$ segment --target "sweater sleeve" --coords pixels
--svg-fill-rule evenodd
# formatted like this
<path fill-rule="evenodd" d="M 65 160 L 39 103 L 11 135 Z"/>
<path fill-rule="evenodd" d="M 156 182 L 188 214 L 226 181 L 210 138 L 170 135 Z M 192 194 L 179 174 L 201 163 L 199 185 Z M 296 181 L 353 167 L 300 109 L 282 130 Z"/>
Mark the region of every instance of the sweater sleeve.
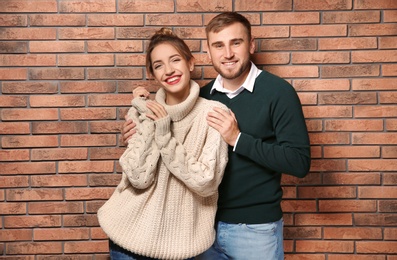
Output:
<path fill-rule="evenodd" d="M 128 112 L 127 117 L 133 120 L 136 125 L 136 132 L 128 142 L 128 147 L 121 157 L 119 161 L 124 173 L 133 187 L 140 189 L 144 189 L 150 186 L 154 182 L 157 165 L 160 155 L 158 148 L 154 141 L 154 122 L 146 116 L 147 111 L 144 99 L 134 99 L 132 102 L 133 105 Z"/>
<path fill-rule="evenodd" d="M 310 169 L 310 144 L 307 129 L 304 118 L 300 101 L 298 96 L 292 86 L 288 86 L 278 93 L 277 92 L 270 103 L 270 117 L 273 127 L 274 136 L 276 141 L 263 140 L 243 132 L 241 134 L 235 149 L 236 153 L 247 157 L 259 164 L 274 171 L 289 174 L 298 177 L 302 177 L 306 176 Z"/>
<path fill-rule="evenodd" d="M 171 135 L 169 118 L 165 118 L 160 120 L 156 121 L 156 126 L 155 139 L 160 151 L 161 157 L 167 168 L 174 176 L 180 180 L 191 190 L 195 193 L 203 197 L 211 196 L 217 192 L 220 183 L 228 160 L 228 148 L 221 136 L 216 130 L 208 126 L 204 119 L 200 128 L 200 133 L 196 133 L 198 138 L 204 138 L 205 140 L 202 147 L 195 147 L 192 149 L 202 149 L 198 156 L 194 155 L 194 152 L 190 152 L 175 138 Z"/>

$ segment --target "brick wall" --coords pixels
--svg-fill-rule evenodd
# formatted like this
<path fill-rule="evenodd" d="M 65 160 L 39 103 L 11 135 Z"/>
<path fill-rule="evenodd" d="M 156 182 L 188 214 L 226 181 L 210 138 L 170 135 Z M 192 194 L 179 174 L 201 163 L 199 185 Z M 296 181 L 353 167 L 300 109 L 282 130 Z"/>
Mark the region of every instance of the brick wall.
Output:
<path fill-rule="evenodd" d="M 144 52 L 148 37 L 161 26 L 169 26 L 189 44 L 197 60 L 194 77 L 202 86 L 216 75 L 206 54 L 204 26 L 217 12 L 234 10 L 245 14 L 253 24 L 253 33 L 257 40 L 257 52 L 254 58 L 258 66 L 285 78 L 293 84 L 301 99 L 310 134 L 313 160 L 310 174 L 302 180 L 284 175 L 285 246 L 286 259 L 343 260 L 397 260 L 397 105 L 397 0 L 276 0 L 272 1 L 212 0 L 86 0 L 1 0 L 0 5 L 0 210 L 0 259 L 108 259 L 107 238 L 98 225 L 95 212 L 111 194 L 120 177 L 120 167 L 117 161 L 125 148 L 121 143 L 120 129 L 131 98 L 131 88 L 144 85 L 155 91 L 156 87 L 145 81 Z"/>

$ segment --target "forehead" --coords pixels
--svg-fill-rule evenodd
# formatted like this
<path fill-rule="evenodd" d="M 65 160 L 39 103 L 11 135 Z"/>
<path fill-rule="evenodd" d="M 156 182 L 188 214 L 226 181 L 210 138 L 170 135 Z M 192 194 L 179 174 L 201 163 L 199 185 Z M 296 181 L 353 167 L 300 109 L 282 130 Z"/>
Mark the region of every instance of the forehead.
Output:
<path fill-rule="evenodd" d="M 178 51 L 172 44 L 168 43 L 161 43 L 155 47 L 152 51 L 150 56 L 151 56 L 152 61 L 168 59 L 173 56 L 177 55 L 181 55 L 180 54 Z"/>
<path fill-rule="evenodd" d="M 224 28 L 218 32 L 213 32 L 213 31 L 208 33 L 208 39 L 207 39 L 210 44 L 214 42 L 227 42 L 231 40 L 238 39 L 248 39 L 248 34 L 245 27 L 240 23 L 236 23 L 229 25 Z"/>

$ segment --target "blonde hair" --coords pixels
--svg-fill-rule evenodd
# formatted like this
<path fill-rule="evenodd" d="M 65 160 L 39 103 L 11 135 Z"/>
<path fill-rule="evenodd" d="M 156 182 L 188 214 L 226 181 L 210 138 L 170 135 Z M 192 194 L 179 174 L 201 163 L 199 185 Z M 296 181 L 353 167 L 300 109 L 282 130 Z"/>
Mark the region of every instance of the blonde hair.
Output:
<path fill-rule="evenodd" d="M 166 43 L 172 45 L 179 53 L 185 60 L 189 62 L 193 57 L 193 56 L 189 48 L 183 40 L 173 33 L 173 31 L 169 28 L 161 28 L 151 37 L 149 45 L 146 52 L 146 68 L 149 74 L 153 76 L 153 70 L 152 63 L 151 54 L 154 48 L 161 44 Z"/>

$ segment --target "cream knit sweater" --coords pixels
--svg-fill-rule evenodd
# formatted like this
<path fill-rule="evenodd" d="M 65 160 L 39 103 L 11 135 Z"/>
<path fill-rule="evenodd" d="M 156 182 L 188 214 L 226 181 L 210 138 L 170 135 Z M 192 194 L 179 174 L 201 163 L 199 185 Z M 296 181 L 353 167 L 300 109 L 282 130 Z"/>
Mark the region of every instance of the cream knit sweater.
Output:
<path fill-rule="evenodd" d="M 165 92 L 161 88 L 157 93 L 155 99 L 166 108 L 168 116 L 156 121 L 147 118 L 145 114 L 152 112 L 146 108 L 146 101 L 141 98 L 135 98 L 127 115 L 137 124 L 137 133 L 130 139 L 128 147 L 119 160 L 123 170 L 122 179 L 111 197 L 98 211 L 98 217 L 101 227 L 111 240 L 120 246 L 134 253 L 158 259 L 184 259 L 198 255 L 210 247 L 213 243 L 215 238 L 214 221 L 218 196 L 217 192 L 227 161 L 227 145 L 216 130 L 208 126 L 206 119 L 207 113 L 215 107 L 227 108 L 223 105 L 215 101 L 211 101 L 198 97 L 200 88 L 196 82 L 191 81 L 190 93 L 187 99 L 178 105 L 171 106 L 165 105 Z"/>

